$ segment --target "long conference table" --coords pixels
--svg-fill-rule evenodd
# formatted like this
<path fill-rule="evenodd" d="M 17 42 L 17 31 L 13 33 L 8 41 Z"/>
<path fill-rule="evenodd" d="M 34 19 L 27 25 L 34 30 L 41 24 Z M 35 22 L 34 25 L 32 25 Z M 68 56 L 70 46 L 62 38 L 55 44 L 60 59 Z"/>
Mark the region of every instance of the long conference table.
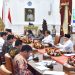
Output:
<path fill-rule="evenodd" d="M 45 59 L 48 60 L 55 60 L 57 62 L 56 65 L 53 65 L 53 69 L 48 69 L 51 71 L 60 71 L 65 72 L 65 75 L 75 75 L 75 67 L 70 66 L 66 65 L 66 64 L 68 57 L 63 55 L 58 57 L 53 57 L 53 56 L 49 58 L 51 59 Z M 36 64 L 37 62 L 32 60 L 28 62 L 29 68 L 33 73 L 35 75 L 44 75 L 43 72 L 44 74 L 44 69 L 43 71 L 36 68 L 37 65 Z M 45 60 L 43 58 L 43 54 L 46 52 L 45 49 L 39 49 L 37 50 L 36 51 L 37 56 L 38 54 L 39 60 L 40 61 Z M 45 71 L 46 71 L 46 70 L 45 69 Z"/>

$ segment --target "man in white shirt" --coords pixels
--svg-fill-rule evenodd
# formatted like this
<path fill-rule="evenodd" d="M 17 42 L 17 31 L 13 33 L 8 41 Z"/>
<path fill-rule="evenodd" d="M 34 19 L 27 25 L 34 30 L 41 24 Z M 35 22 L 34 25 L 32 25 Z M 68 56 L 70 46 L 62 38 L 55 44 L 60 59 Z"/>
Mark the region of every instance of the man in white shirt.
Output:
<path fill-rule="evenodd" d="M 0 43 L 0 52 L 1 54 L 3 45 L 5 42 L 7 35 L 6 37 L 7 33 L 5 32 L 1 32 Z"/>
<path fill-rule="evenodd" d="M 2 48 L 4 43 L 5 43 L 5 40 L 7 36 L 6 37 L 7 33 L 5 32 L 1 32 L 0 41 L 0 65 L 2 61 L 1 62 L 1 58 L 3 54 Z"/>
<path fill-rule="evenodd" d="M 48 31 L 45 31 L 45 36 L 43 40 L 42 38 L 42 42 L 45 43 L 46 43 L 54 45 L 52 36 L 50 35 L 50 31 L 46 30 Z"/>
<path fill-rule="evenodd" d="M 70 34 L 65 34 L 64 39 L 64 44 L 62 45 L 63 44 L 58 44 L 61 49 L 63 49 L 63 51 L 70 52 L 74 52 L 73 45 L 73 43 L 70 39 Z"/>

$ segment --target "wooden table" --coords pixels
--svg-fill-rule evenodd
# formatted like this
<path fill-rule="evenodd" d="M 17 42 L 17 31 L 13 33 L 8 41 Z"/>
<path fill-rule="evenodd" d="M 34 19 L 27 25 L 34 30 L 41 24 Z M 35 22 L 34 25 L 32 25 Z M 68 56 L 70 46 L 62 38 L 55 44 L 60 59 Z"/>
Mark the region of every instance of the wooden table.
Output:
<path fill-rule="evenodd" d="M 71 65 L 67 64 L 68 56 L 62 55 L 62 56 L 57 56 L 56 58 L 55 56 L 50 56 L 52 60 L 52 59 L 55 60 L 57 62 L 63 65 L 64 68 L 65 69 L 69 71 L 74 71 L 75 70 L 75 67 L 71 66 Z M 45 49 L 38 50 L 39 53 L 43 54 L 46 53 Z M 67 64 L 67 65 L 66 64 Z"/>
<path fill-rule="evenodd" d="M 37 63 L 35 61 L 31 61 L 27 64 L 29 64 L 29 68 L 33 73 L 35 75 L 43 75 L 43 72 L 47 70 L 40 70 L 35 67 L 36 66 L 38 66 L 34 63 Z M 49 69 L 51 71 L 63 71 L 63 66 L 61 64 L 57 63 L 57 64 L 53 66 L 53 70 Z"/>
<path fill-rule="evenodd" d="M 75 75 L 75 72 L 74 71 L 72 72 L 69 71 L 64 68 L 63 69 L 63 65 L 59 63 L 56 63 L 56 65 L 53 65 L 53 70 L 49 69 L 49 70 L 54 71 L 64 71 L 65 73 L 65 75 Z M 43 72 L 45 71 L 42 71 L 36 68 L 37 65 L 35 64 L 36 62 L 32 60 L 28 62 L 29 68 L 33 73 L 35 75 L 43 75 Z M 43 60 L 41 57 L 39 58 L 42 60 Z M 41 54 L 38 55 L 38 56 L 39 57 Z M 50 60 L 52 59 L 47 59 Z M 42 53 L 42 55 L 43 55 L 43 54 Z"/>

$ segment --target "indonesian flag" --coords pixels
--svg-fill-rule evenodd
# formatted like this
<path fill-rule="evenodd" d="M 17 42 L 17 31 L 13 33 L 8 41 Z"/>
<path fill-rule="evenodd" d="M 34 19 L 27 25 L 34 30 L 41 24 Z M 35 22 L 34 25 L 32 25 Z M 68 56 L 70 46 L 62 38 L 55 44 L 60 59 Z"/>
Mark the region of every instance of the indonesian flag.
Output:
<path fill-rule="evenodd" d="M 2 19 L 4 23 L 4 17 L 5 17 L 4 13 L 5 11 L 5 4 L 4 0 L 3 0 L 2 11 Z"/>
<path fill-rule="evenodd" d="M 2 8 L 2 21 L 3 19 L 3 6 Z"/>
<path fill-rule="evenodd" d="M 10 8 L 8 10 L 8 19 L 11 24 L 11 19 Z"/>

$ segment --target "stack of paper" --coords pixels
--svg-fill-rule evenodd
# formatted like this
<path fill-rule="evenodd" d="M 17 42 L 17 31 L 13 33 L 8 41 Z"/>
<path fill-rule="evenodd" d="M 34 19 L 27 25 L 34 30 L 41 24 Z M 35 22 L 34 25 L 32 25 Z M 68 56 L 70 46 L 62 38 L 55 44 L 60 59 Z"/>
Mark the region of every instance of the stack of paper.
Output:
<path fill-rule="evenodd" d="M 67 63 L 66 63 L 63 65 L 69 68 L 73 67 Z"/>
<path fill-rule="evenodd" d="M 33 59 L 33 56 L 31 56 L 27 59 L 28 61 Z"/>
<path fill-rule="evenodd" d="M 50 69 L 44 66 L 36 66 L 37 69 L 42 70 L 47 70 Z"/>
<path fill-rule="evenodd" d="M 56 62 L 57 61 L 49 60 L 44 60 L 42 61 L 34 64 L 38 65 L 42 66 L 41 65 L 45 66 L 46 65 L 55 64 Z"/>
<path fill-rule="evenodd" d="M 36 65 L 40 66 L 44 66 L 48 63 L 41 62 L 37 62 L 39 63 L 35 63 Z"/>
<path fill-rule="evenodd" d="M 45 72 L 42 74 L 46 75 L 65 75 L 65 73 L 64 72 L 54 71 L 44 71 Z"/>
<path fill-rule="evenodd" d="M 74 56 L 75 54 L 75 53 L 70 53 L 72 54 L 63 54 L 66 56 Z"/>

